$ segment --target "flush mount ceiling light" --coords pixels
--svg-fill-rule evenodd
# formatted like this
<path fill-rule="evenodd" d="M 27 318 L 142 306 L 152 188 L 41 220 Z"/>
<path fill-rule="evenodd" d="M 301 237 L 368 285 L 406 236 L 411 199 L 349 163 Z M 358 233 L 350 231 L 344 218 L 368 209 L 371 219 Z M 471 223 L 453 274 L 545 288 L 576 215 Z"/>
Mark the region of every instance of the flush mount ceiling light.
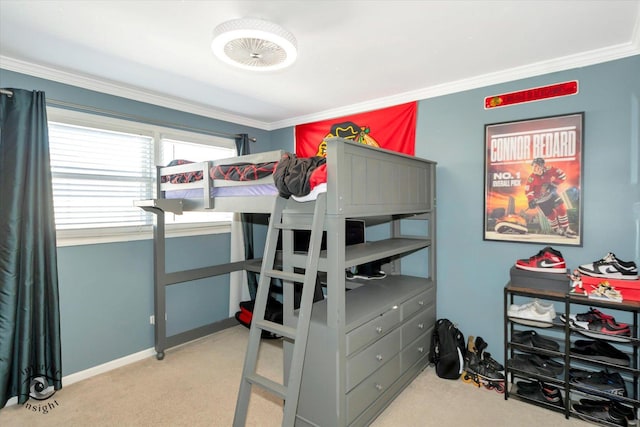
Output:
<path fill-rule="evenodd" d="M 278 25 L 270 22 L 258 19 L 238 19 L 225 22 L 216 27 L 214 31 L 214 36 L 211 47 L 215 55 L 223 61 L 234 66 L 249 70 L 264 71 L 270 71 L 284 68 L 290 65 L 295 61 L 297 54 L 296 40 L 292 34 Z"/>

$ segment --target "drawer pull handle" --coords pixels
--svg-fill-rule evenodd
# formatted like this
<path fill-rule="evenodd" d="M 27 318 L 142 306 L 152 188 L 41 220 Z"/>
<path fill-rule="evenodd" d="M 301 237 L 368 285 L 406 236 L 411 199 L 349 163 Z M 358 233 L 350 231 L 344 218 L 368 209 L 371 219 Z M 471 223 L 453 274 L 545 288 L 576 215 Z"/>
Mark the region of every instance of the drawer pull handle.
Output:
<path fill-rule="evenodd" d="M 376 332 L 379 334 L 382 333 L 382 329 L 383 330 L 381 326 L 377 326 L 376 328 Z"/>
<path fill-rule="evenodd" d="M 423 353 L 424 352 L 424 348 L 422 347 L 418 347 L 418 349 L 417 349 L 419 353 Z"/>
<path fill-rule="evenodd" d="M 424 325 L 423 323 L 419 323 L 418 326 L 419 329 L 424 329 Z"/>
<path fill-rule="evenodd" d="M 376 385 L 375 383 L 375 388 L 379 391 L 380 391 L 384 388 L 383 387 L 382 385 L 377 383 Z"/>
<path fill-rule="evenodd" d="M 382 361 L 383 357 L 381 354 L 378 354 L 377 353 L 376 358 L 378 361 Z"/>

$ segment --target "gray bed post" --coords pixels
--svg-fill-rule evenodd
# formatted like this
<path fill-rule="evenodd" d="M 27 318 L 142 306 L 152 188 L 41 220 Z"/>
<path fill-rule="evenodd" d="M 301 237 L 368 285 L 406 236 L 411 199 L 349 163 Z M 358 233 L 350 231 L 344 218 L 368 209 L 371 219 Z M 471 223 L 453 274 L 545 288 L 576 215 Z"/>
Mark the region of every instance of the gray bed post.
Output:
<path fill-rule="evenodd" d="M 155 285 L 154 294 L 155 337 L 155 342 L 156 356 L 158 360 L 164 359 L 164 352 L 166 345 L 166 317 L 165 278 L 165 212 L 159 209 L 154 218 L 154 281 Z"/>

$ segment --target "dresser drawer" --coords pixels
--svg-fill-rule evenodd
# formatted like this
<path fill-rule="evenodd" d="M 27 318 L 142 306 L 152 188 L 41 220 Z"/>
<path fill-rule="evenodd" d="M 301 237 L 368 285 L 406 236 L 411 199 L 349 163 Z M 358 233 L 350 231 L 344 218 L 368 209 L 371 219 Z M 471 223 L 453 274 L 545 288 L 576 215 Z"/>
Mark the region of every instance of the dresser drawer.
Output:
<path fill-rule="evenodd" d="M 426 330 L 431 328 L 435 323 L 436 319 L 435 306 L 431 306 L 420 312 L 410 319 L 405 322 L 402 327 L 401 344 L 403 348 L 407 345 L 415 340 L 419 335 L 423 334 Z"/>
<path fill-rule="evenodd" d="M 396 355 L 393 359 L 386 363 L 383 367 L 367 378 L 349 393 L 347 395 L 347 424 L 349 424 L 391 386 L 397 379 L 400 375 L 400 356 Z"/>
<path fill-rule="evenodd" d="M 436 287 L 431 287 L 431 288 L 408 300 L 401 304 L 402 319 L 404 320 L 409 318 L 413 314 L 420 310 L 424 309 L 426 307 L 431 305 L 435 306 L 436 292 Z"/>
<path fill-rule="evenodd" d="M 429 327 L 426 332 L 404 348 L 401 353 L 401 372 L 404 372 L 416 363 L 420 359 L 428 355 L 433 329 L 433 327 Z"/>
<path fill-rule="evenodd" d="M 359 327 L 348 333 L 346 337 L 346 349 L 347 355 L 349 355 L 378 339 L 394 328 L 400 321 L 400 310 L 395 306 L 392 308 Z"/>
<path fill-rule="evenodd" d="M 351 390 L 355 386 L 398 354 L 401 348 L 401 339 L 400 330 L 396 329 L 349 359 L 348 358 L 346 371 L 347 379 L 347 391 Z"/>

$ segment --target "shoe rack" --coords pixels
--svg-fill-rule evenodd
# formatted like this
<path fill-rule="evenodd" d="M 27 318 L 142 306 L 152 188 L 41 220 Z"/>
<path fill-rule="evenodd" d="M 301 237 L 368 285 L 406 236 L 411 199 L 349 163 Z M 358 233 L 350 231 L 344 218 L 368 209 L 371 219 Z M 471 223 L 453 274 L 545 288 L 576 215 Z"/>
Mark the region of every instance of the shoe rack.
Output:
<path fill-rule="evenodd" d="M 609 399 L 612 395 L 596 390 L 586 392 L 570 382 L 570 369 L 574 368 L 592 372 L 605 371 L 611 373 L 618 372 L 624 379 L 628 397 L 615 396 L 615 400 L 629 407 L 633 407 L 636 415 L 633 426 L 637 425 L 640 405 L 640 392 L 639 387 L 640 369 L 639 350 L 640 346 L 638 317 L 640 310 L 640 302 L 633 301 L 613 302 L 595 300 L 559 291 L 512 286 L 509 282 L 504 289 L 504 353 L 506 386 L 505 400 L 512 398 L 563 413 L 567 419 L 571 417 L 581 418 L 593 423 L 608 426 L 622 425 L 579 413 L 573 409 L 572 405 L 582 399 Z M 628 342 L 609 341 L 610 335 L 590 331 L 590 336 L 586 336 L 568 322 L 563 322 L 560 317 L 562 313 L 569 320 L 569 315 L 588 312 L 591 306 L 615 317 L 618 322 L 629 323 L 631 333 Z M 550 327 L 531 326 L 512 321 L 507 315 L 508 307 L 512 304 L 524 304 L 536 298 L 545 304 L 553 303 L 556 310 L 556 317 Z M 572 344 L 578 340 L 593 340 L 602 339 L 628 355 L 631 363 L 628 367 L 596 360 L 588 357 L 571 353 Z M 556 361 L 562 361 L 565 367 L 563 374 L 553 377 L 514 368 L 507 362 L 517 354 L 528 354 L 552 357 Z M 551 403 L 543 395 L 518 394 L 518 381 L 528 382 L 535 380 L 560 390 L 563 397 L 562 403 Z M 559 350 L 555 351 L 512 342 L 514 332 L 533 330 L 542 337 L 551 339 L 558 343 Z"/>

